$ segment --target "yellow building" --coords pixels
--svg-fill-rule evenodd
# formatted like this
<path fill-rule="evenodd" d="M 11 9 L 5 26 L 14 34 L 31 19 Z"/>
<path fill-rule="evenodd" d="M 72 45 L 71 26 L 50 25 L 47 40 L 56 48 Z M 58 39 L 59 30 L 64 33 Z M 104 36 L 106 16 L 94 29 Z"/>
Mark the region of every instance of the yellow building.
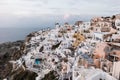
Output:
<path fill-rule="evenodd" d="M 73 47 L 75 47 L 76 48 L 81 42 L 85 40 L 85 37 L 78 32 L 74 34 L 73 37 L 77 39 L 73 42 Z"/>

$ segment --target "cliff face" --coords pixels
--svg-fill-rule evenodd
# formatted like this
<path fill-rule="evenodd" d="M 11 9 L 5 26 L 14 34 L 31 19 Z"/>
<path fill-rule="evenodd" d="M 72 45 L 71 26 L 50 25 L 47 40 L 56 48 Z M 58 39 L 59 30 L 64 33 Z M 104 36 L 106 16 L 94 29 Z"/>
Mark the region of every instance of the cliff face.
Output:
<path fill-rule="evenodd" d="M 10 75 L 12 70 L 12 64 L 9 63 L 10 60 L 16 60 L 20 58 L 22 54 L 23 51 L 22 50 L 24 41 L 17 41 L 15 42 L 9 42 L 1 44 L 0 45 L 0 79 L 2 79 Z"/>
<path fill-rule="evenodd" d="M 24 42 L 26 41 L 18 40 L 20 41 L 12 42 L 8 42 L 0 44 L 0 80 L 5 79 L 3 78 L 8 78 L 10 80 L 35 80 L 35 78 L 37 75 L 36 73 L 26 70 L 24 70 L 20 68 L 16 71 L 12 71 L 13 67 L 11 63 L 8 61 L 14 60 L 18 60 L 21 56 L 25 54 L 25 52 L 22 52 L 25 50 L 25 46 Z M 29 36 L 33 33 L 30 33 L 28 37 L 26 39 L 30 38 L 31 37 L 33 36 Z"/>
<path fill-rule="evenodd" d="M 35 77 L 37 77 L 37 74 L 28 70 L 24 70 L 21 68 L 19 68 L 19 69 L 11 73 L 9 77 L 8 76 L 8 80 L 35 80 Z"/>

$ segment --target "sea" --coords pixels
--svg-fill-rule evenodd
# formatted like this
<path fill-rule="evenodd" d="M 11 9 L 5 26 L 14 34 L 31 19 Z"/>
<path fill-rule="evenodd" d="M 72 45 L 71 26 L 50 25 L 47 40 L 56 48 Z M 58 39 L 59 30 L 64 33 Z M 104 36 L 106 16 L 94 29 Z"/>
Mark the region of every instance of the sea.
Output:
<path fill-rule="evenodd" d="M 49 28 L 47 27 L 27 27 L 23 28 L 0 28 L 0 44 L 6 42 L 13 42 L 19 40 L 25 40 L 25 38 L 28 34 L 32 32 L 39 31 L 39 30 Z M 52 26 L 52 28 L 53 28 L 53 27 Z"/>

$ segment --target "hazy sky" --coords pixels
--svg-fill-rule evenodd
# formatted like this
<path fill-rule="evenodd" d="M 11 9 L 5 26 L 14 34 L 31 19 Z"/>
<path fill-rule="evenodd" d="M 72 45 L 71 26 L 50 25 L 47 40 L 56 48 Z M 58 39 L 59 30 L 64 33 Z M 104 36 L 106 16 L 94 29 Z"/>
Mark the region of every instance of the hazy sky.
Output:
<path fill-rule="evenodd" d="M 49 23 L 49 21 L 55 22 L 56 21 L 61 21 L 61 20 L 65 21 L 69 20 L 74 21 L 76 19 L 84 19 L 91 16 L 100 16 L 111 15 L 120 13 L 120 1 L 118 0 L 0 0 L 0 27 L 5 27 L 26 26 L 28 23 L 32 25 L 29 26 L 33 26 L 33 25 L 37 26 L 41 24 L 44 24 L 44 22 Z"/>

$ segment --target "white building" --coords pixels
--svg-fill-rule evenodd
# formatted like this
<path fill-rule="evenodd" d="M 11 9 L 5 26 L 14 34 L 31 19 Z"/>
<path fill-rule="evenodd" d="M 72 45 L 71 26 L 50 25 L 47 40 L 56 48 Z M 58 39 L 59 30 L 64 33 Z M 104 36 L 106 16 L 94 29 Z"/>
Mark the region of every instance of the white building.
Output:
<path fill-rule="evenodd" d="M 116 28 L 120 30 L 120 19 L 116 19 L 115 22 L 115 24 Z"/>
<path fill-rule="evenodd" d="M 79 68 L 75 67 L 73 67 L 73 79 L 71 80 L 118 80 L 116 79 L 108 74 L 108 73 L 101 71 L 103 70 L 91 68 L 86 69 L 83 67 Z"/>
<path fill-rule="evenodd" d="M 113 71 L 112 75 L 118 79 L 119 80 L 120 76 L 120 61 L 118 62 L 114 62 L 113 65 Z"/>
<path fill-rule="evenodd" d="M 90 22 L 85 22 L 81 25 L 80 26 L 80 30 L 88 30 L 90 27 Z"/>

